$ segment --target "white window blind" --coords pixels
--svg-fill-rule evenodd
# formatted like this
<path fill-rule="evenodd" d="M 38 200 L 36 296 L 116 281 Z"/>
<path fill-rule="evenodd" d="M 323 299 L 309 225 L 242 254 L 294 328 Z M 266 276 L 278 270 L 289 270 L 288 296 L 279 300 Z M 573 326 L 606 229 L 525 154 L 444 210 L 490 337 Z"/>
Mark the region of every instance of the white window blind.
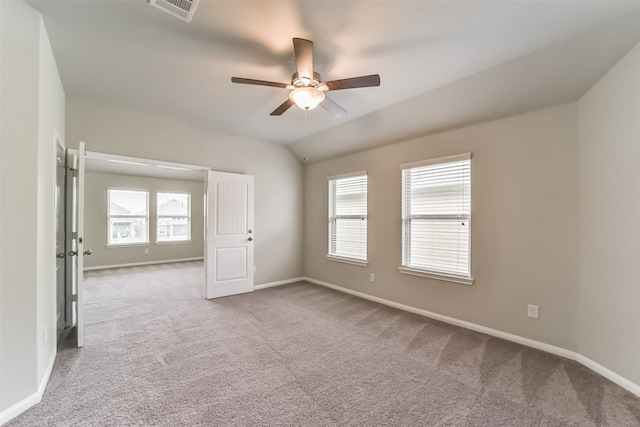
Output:
<path fill-rule="evenodd" d="M 329 177 L 329 201 L 328 252 L 329 256 L 365 261 L 367 260 L 367 177 L 366 172 L 359 172 L 354 175 L 335 177 Z"/>
<path fill-rule="evenodd" d="M 119 245 L 148 243 L 148 225 L 149 221 L 148 208 L 148 191 L 108 189 L 108 214 L 109 218 L 108 245 Z"/>
<path fill-rule="evenodd" d="M 402 165 L 402 190 L 403 250 L 402 259 L 403 267 L 435 274 L 470 278 L 470 223 L 471 219 L 470 198 L 470 153 L 428 161 Z"/>
<path fill-rule="evenodd" d="M 156 237 L 157 242 L 173 242 L 190 241 L 191 237 L 190 233 L 191 218 L 190 193 L 183 193 L 157 192 L 157 214 Z"/>

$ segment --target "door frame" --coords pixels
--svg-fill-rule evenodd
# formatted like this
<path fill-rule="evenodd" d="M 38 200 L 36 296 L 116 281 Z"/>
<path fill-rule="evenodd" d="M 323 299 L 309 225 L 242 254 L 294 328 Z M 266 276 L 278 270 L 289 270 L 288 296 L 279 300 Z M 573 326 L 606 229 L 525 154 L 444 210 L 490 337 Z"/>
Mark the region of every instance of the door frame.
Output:
<path fill-rule="evenodd" d="M 80 141 L 77 149 L 67 149 L 67 164 L 68 168 L 66 193 L 71 196 L 67 198 L 67 226 L 66 233 L 68 278 L 72 299 L 73 308 L 72 313 L 73 318 L 72 322 L 75 333 L 77 347 L 83 347 L 84 322 L 83 317 L 83 282 L 84 232 L 83 228 L 84 220 L 84 165 L 86 154 L 85 142 Z"/>
<path fill-rule="evenodd" d="M 203 181 L 206 187 L 207 172 L 212 168 L 202 166 L 163 161 L 143 158 L 134 157 L 91 151 L 87 150 L 86 145 L 81 143 L 84 148 L 84 159 L 94 159 L 127 163 L 141 166 L 139 167 L 152 166 L 163 167 L 169 169 L 181 169 L 197 171 L 202 171 Z M 83 320 L 81 308 L 78 308 L 74 325 L 78 334 L 78 347 L 83 346 L 83 325 L 79 325 Z M 76 307 L 82 303 L 82 289 L 76 289 L 77 296 Z M 84 246 L 84 241 L 77 246 L 78 257 L 83 256 Z M 77 282 L 81 287 L 83 282 L 82 278 L 84 271 L 79 268 Z M 71 285 L 72 280 L 71 275 L 74 268 L 69 268 L 67 279 Z M 76 152 L 81 156 L 80 149 L 70 149 L 66 151 Z M 66 225 L 69 231 L 71 230 L 70 215 Z M 84 206 L 78 208 L 80 213 L 84 215 Z M 67 257 L 72 260 L 67 262 L 67 265 L 73 263 L 72 257 Z M 207 215 L 206 217 L 206 210 L 204 219 L 206 228 Z M 84 202 L 84 197 L 77 197 L 80 199 Z M 80 268 L 84 264 L 80 261 Z M 206 284 L 206 277 L 203 286 L 203 288 Z M 84 187 L 78 190 L 84 191 Z M 205 248 L 206 246 L 206 235 L 205 237 Z M 206 191 L 203 196 L 206 197 Z M 73 248 L 68 249 L 73 251 Z"/>
<path fill-rule="evenodd" d="M 207 196 L 208 190 L 207 191 L 209 172 L 214 170 L 210 167 L 158 160 L 107 153 L 102 152 L 90 151 L 85 149 L 85 158 L 134 164 L 140 165 L 140 167 L 153 166 L 164 167 L 170 169 L 180 169 L 196 171 L 201 171 L 203 174 L 203 182 L 205 186 L 204 196 L 205 200 L 205 207 L 208 206 Z M 205 208 L 204 219 L 205 225 L 204 246 L 205 250 L 203 255 L 205 259 L 205 266 L 207 265 L 208 247 L 208 237 L 206 232 L 209 222 L 210 213 Z M 202 291 L 205 298 L 207 298 L 207 274 L 205 269 L 205 278 Z M 254 267 L 250 264 L 248 273 L 253 276 L 254 272 Z M 228 173 L 230 174 L 252 176 L 250 175 L 236 173 Z M 252 282 L 252 288 L 256 284 Z M 217 172 L 226 173 L 221 171 L 213 171 Z M 78 272 L 78 274 L 83 274 L 83 272 Z"/>
<path fill-rule="evenodd" d="M 67 188 L 68 181 L 67 180 L 67 149 L 57 131 L 54 131 L 54 167 L 55 171 L 54 190 L 54 253 L 56 260 L 54 267 L 55 271 L 54 276 L 56 278 L 54 289 L 54 322 L 56 331 L 55 336 L 56 343 L 60 340 L 61 336 L 73 325 L 68 326 L 65 319 L 62 332 L 58 333 L 58 319 L 60 315 L 66 319 L 71 310 L 70 306 L 72 302 L 69 298 L 71 284 L 69 280 L 68 271 L 67 248 L 67 238 L 68 224 L 67 219 L 68 211 Z M 57 249 L 58 227 L 58 220 L 57 216 L 58 210 L 58 203 L 64 204 L 64 217 L 62 220 L 62 231 L 65 236 L 65 240 L 63 244 L 64 258 L 64 283 L 65 303 L 63 309 L 64 313 L 59 313 L 58 298 L 59 287 L 57 269 Z M 57 166 L 58 168 L 58 149 L 61 149 L 63 154 L 63 165 L 65 172 L 62 183 L 58 183 Z M 57 188 L 59 184 L 64 188 L 64 196 L 62 200 L 57 200 Z"/>
<path fill-rule="evenodd" d="M 151 159 L 114 154 L 87 150 L 86 155 L 87 158 L 109 161 L 119 162 L 142 166 L 153 166 L 164 167 L 168 169 L 182 169 L 196 171 L 202 171 L 205 176 L 206 172 L 212 170 L 210 167 L 188 164 Z M 207 179 L 204 177 L 203 182 Z"/>

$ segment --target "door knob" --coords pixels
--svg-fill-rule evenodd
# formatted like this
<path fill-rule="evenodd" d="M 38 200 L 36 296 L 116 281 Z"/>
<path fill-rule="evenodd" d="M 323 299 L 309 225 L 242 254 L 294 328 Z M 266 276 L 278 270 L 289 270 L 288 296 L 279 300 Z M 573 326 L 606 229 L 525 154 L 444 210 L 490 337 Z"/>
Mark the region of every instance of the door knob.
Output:
<path fill-rule="evenodd" d="M 90 255 L 92 254 L 92 250 L 90 249 L 86 250 L 83 253 L 83 255 Z"/>
<path fill-rule="evenodd" d="M 57 253 L 56 256 L 58 258 L 63 258 L 65 257 L 65 253 L 63 252 L 59 252 L 61 253 Z"/>
<path fill-rule="evenodd" d="M 70 251 L 66 254 L 69 256 L 73 256 L 77 255 L 77 251 Z"/>
<path fill-rule="evenodd" d="M 254 238 L 250 237 L 249 236 L 248 241 L 253 241 L 253 239 Z"/>

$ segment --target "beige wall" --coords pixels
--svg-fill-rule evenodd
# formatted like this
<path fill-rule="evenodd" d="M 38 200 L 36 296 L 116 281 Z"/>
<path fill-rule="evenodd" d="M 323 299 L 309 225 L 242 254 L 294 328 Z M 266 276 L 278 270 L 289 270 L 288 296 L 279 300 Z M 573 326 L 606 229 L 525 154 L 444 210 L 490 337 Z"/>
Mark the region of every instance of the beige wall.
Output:
<path fill-rule="evenodd" d="M 570 104 L 409 141 L 307 166 L 305 173 L 305 276 L 390 300 L 572 350 L 577 350 L 578 244 L 579 222 L 577 105 Z M 401 223 L 400 164 L 466 152 L 472 152 L 472 274 L 476 282 L 471 286 L 405 275 L 397 271 L 401 261 Z M 369 267 L 362 267 L 326 260 L 327 246 L 327 176 L 359 170 L 368 170 Z M 526 318 L 527 303 L 540 305 L 540 320 Z M 369 273 L 376 273 L 376 283 L 369 282 Z"/>
<path fill-rule="evenodd" d="M 0 2 L 1 14 L 1 83 L 2 87 L 1 108 L 2 117 L 1 187 L 0 269 L 1 302 L 0 319 L 1 343 L 0 352 L 0 409 L 5 409 L 35 391 L 37 382 L 36 360 L 37 356 L 35 333 L 37 317 L 36 312 L 36 266 L 35 262 L 37 207 L 38 77 L 39 47 L 39 15 L 24 4 L 13 2 Z"/>
<path fill-rule="evenodd" d="M 87 100 L 69 98 L 67 102 L 67 140 L 72 147 L 82 140 L 86 142 L 87 150 L 92 151 L 210 167 L 214 170 L 255 175 L 255 263 L 257 270 L 255 278 L 255 285 L 296 278 L 302 276 L 303 166 L 286 148 L 268 143 L 221 134 L 209 129 L 201 129 L 181 120 L 92 102 Z"/>
<path fill-rule="evenodd" d="M 638 268 L 640 249 L 640 194 L 638 190 L 640 179 L 640 45 L 638 45 L 598 82 L 579 102 L 580 120 L 581 257 L 580 278 L 579 352 L 639 385 L 640 385 L 640 275 Z"/>
<path fill-rule="evenodd" d="M 106 266 L 192 258 L 204 256 L 204 172 L 202 173 L 203 181 L 199 182 L 112 174 L 87 172 L 85 182 L 85 248 L 93 251 L 92 255 L 84 258 L 85 267 Z M 149 191 L 149 246 L 107 247 L 108 222 L 107 199 L 107 188 L 133 189 Z M 179 192 L 187 192 L 191 194 L 191 242 L 164 244 L 155 244 L 156 212 L 156 195 L 158 191 Z M 145 254 L 147 248 L 149 253 Z"/>
<path fill-rule="evenodd" d="M 207 166 L 215 170 L 250 174 L 256 176 L 256 284 L 307 276 L 376 296 L 576 351 L 640 385 L 640 321 L 636 261 L 638 252 L 640 205 L 634 186 L 638 179 L 640 88 L 640 47 L 636 47 L 578 103 L 548 109 L 435 135 L 303 167 L 285 148 L 198 128 L 179 120 L 79 99 L 70 100 L 66 113 L 66 146 L 75 147 L 79 139 L 87 142 L 88 150 Z M 21 1 L 0 1 L 0 75 L 2 88 L 0 130 L 0 412 L 36 395 L 55 351 L 55 307 L 53 179 L 55 175 L 53 135 L 56 130 L 65 141 L 65 96 L 40 15 Z M 468 286 L 400 274 L 400 164 L 405 162 L 472 151 L 473 219 L 472 239 L 474 285 Z M 369 170 L 369 266 L 365 268 L 326 261 L 326 176 L 362 169 Z M 540 320 L 526 319 L 526 303 L 540 305 Z M 376 283 L 368 282 L 369 272 L 376 273 Z"/>
<path fill-rule="evenodd" d="M 35 394 L 43 383 L 47 369 L 52 364 L 55 351 L 55 240 L 54 207 L 55 155 L 54 132 L 64 139 L 64 94 L 45 28 L 38 13 L 22 2 L 14 1 L 10 2 L 2 1 L 0 5 L 0 54 L 2 95 L 1 99 L 0 206 L 0 411 L 4 411 Z"/>

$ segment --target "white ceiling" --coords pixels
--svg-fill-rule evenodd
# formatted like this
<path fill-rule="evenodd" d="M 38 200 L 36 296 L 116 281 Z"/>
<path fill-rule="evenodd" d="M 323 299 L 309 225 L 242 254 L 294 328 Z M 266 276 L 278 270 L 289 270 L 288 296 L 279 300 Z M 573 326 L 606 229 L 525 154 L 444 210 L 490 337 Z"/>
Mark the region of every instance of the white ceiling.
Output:
<path fill-rule="evenodd" d="M 576 100 L 640 39 L 640 1 L 201 1 L 190 24 L 150 6 L 146 0 L 110 1 L 28 1 L 43 14 L 67 97 L 80 97 L 187 119 L 196 126 L 288 146 L 298 157 L 318 160 L 449 128 Z M 381 86 L 332 92 L 327 94 L 350 113 L 339 120 L 320 108 L 307 113 L 294 107 L 278 118 L 268 114 L 287 98 L 287 89 L 231 84 L 230 77 L 235 76 L 288 83 L 295 67 L 291 37 L 307 38 L 314 41 L 315 69 L 325 81 L 375 73 L 381 76 Z"/>

